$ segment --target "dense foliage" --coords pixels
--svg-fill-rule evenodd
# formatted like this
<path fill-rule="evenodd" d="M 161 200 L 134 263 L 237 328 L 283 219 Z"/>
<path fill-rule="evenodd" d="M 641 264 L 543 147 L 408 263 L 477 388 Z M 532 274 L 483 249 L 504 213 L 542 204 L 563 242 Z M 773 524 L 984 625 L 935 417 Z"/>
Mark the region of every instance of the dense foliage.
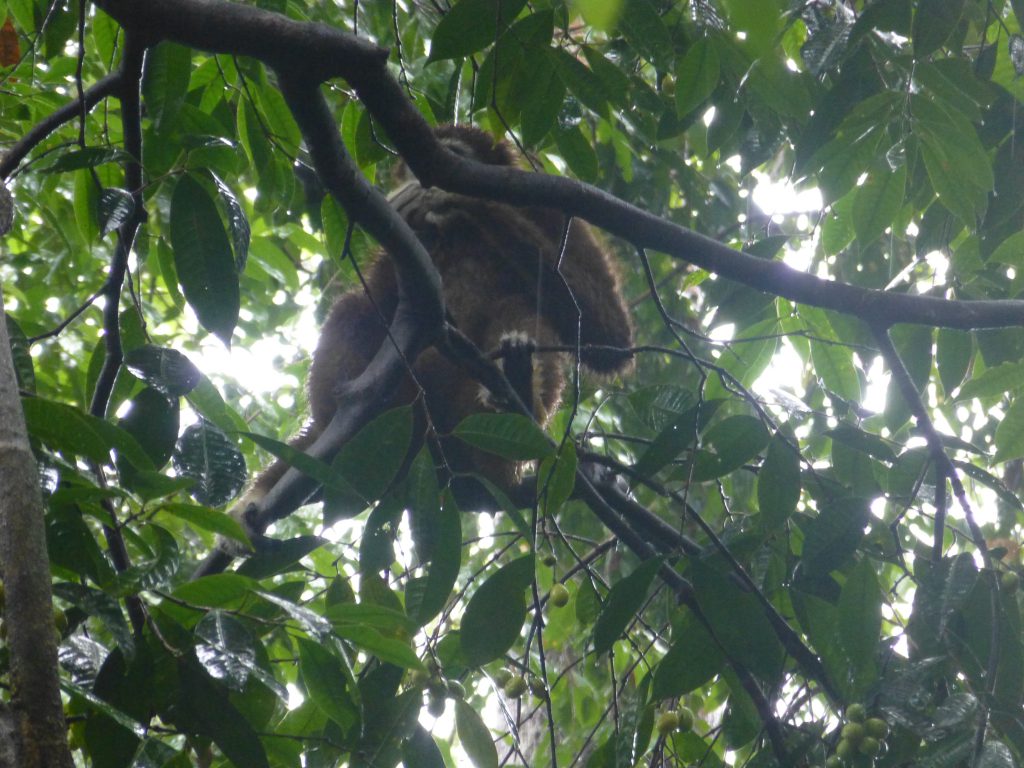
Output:
<path fill-rule="evenodd" d="M 315 320 L 339 293 L 352 287 L 377 245 L 319 181 L 303 134 L 268 62 L 190 44 L 187 1 L 173 30 L 142 24 L 141 157 L 134 157 L 125 34 L 148 3 L 1 0 L 1 167 L 16 213 L 0 262 L 8 332 L 43 492 L 69 738 L 80 766 L 199 766 L 686 765 L 1024 766 L 1024 651 L 1019 584 L 1024 444 L 1024 284 L 1024 2 L 1020 0 L 618 0 L 410 0 L 387 2 L 268 0 L 244 4 L 345 30 L 389 49 L 388 70 L 428 123 L 471 122 L 514 141 L 528 167 L 585 181 L 640 209 L 764 260 L 822 278 L 821 293 L 789 291 L 787 273 L 767 291 L 745 261 L 723 279 L 698 247 L 687 260 L 612 238 L 637 330 L 636 370 L 619 380 L 578 379 L 546 436 L 517 414 L 480 416 L 457 433 L 500 454 L 537 460 L 536 503 L 486 516 L 461 511 L 437 480 L 428 450 L 400 475 L 412 428 L 409 408 L 380 413 L 326 465 L 304 465 L 328 484 L 325 499 L 277 523 L 257 552 L 226 573 L 189 578 L 219 537 L 246 539 L 225 508 L 304 420 L 303 387 Z M 347 149 L 369 181 L 387 190 L 398 153 L 384 114 L 373 114 L 344 79 L 322 86 Z M 594 479 L 608 505 L 581 498 L 582 478 Z M 794 190 L 819 190 L 800 211 L 784 204 Z"/>

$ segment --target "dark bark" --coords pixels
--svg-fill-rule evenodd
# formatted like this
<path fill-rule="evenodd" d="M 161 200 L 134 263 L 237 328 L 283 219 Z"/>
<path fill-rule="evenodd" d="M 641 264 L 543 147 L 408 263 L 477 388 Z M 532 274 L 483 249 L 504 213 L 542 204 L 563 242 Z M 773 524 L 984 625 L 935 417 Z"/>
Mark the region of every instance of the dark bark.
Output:
<path fill-rule="evenodd" d="M 4 620 L 7 631 L 12 686 L 11 709 L 15 726 L 16 750 L 21 768 L 70 768 L 73 764 L 66 737 L 66 727 L 59 688 L 56 633 L 52 611 L 51 580 L 37 467 L 30 448 L 22 411 L 6 325 L 0 318 L 0 489 L 0 557 L 5 595 Z"/>

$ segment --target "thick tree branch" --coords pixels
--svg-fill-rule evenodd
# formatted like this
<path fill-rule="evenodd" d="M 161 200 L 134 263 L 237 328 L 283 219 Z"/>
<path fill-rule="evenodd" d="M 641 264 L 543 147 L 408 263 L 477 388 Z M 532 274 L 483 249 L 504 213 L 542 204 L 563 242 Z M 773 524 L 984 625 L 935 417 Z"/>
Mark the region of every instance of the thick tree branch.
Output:
<path fill-rule="evenodd" d="M 106 416 L 115 380 L 123 362 L 123 350 L 120 333 L 120 307 L 121 293 L 136 235 L 146 216 L 142 192 L 143 181 L 141 160 L 142 146 L 140 91 L 145 48 L 135 33 L 128 33 L 126 37 L 125 49 L 118 81 L 118 95 L 121 103 L 125 150 L 131 156 L 125 167 L 125 185 L 133 196 L 133 212 L 117 231 L 117 241 L 106 282 L 100 292 L 104 299 L 103 318 L 105 358 L 98 376 L 90 405 L 90 413 L 100 419 Z M 104 526 L 104 533 L 114 565 L 121 573 L 130 566 L 129 555 L 112 506 L 104 504 L 116 524 Z M 135 634 L 141 635 L 145 620 L 145 612 L 140 597 L 131 595 L 125 601 Z M 101 468 L 97 465 L 94 470 L 102 483 Z"/>
<path fill-rule="evenodd" d="M 333 118 L 316 84 L 309 84 L 299 73 L 279 72 L 281 89 L 302 131 L 316 169 L 326 189 L 344 206 L 353 221 L 358 222 L 386 248 L 397 270 L 399 301 L 389 331 L 389 340 L 383 344 L 362 375 L 338 388 L 336 395 L 341 405 L 330 423 L 306 453 L 329 463 L 338 450 L 389 401 L 407 369 L 407 363 L 443 334 L 445 313 L 439 276 L 427 253 L 410 229 L 378 191 L 369 185 L 346 151 Z M 260 535 L 270 523 L 289 514 L 308 499 L 317 486 L 312 479 L 295 469 L 290 469 L 260 502 L 258 508 L 245 514 L 253 534 Z M 224 549 L 217 550 L 195 571 L 194 578 L 219 572 L 229 564 L 232 556 Z"/>
<path fill-rule="evenodd" d="M 53 622 L 51 580 L 37 467 L 29 444 L 20 403 L 6 325 L 0 322 L 0 489 L 0 558 L 6 595 L 4 612 L 12 687 L 12 707 L 17 723 L 16 748 L 20 756 L 18 764 L 27 768 L 71 768 L 73 763 L 66 739 L 66 728 L 59 686 L 56 635 Z"/>
<path fill-rule="evenodd" d="M 127 28 L 209 51 L 251 56 L 310 85 L 336 76 L 347 79 L 423 185 L 519 205 L 543 205 L 582 218 L 640 247 L 655 249 L 761 291 L 803 303 L 854 315 L 884 327 L 903 322 L 964 329 L 1006 327 L 1024 324 L 1024 301 L 956 301 L 867 289 L 822 279 L 776 262 L 745 255 L 711 239 L 642 210 L 592 186 L 566 178 L 480 164 L 454 154 L 438 142 L 431 129 L 386 67 L 388 51 L 342 31 L 322 25 L 294 21 L 260 9 L 218 0 L 152 0 L 144 4 L 128 0 L 94 0 Z"/>
<path fill-rule="evenodd" d="M 28 154 L 58 128 L 71 120 L 81 116 L 83 109 L 82 99 L 76 98 L 49 114 L 26 133 L 0 157 L 0 178 L 8 178 Z M 117 71 L 106 76 L 84 91 L 84 111 L 89 111 L 103 99 L 119 90 L 121 85 L 122 71 Z"/>

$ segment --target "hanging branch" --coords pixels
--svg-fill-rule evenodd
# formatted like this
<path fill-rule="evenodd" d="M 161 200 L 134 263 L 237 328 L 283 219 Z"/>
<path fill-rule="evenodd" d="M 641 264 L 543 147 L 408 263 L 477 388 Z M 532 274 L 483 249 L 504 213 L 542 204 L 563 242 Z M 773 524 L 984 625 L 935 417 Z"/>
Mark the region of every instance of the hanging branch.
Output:
<path fill-rule="evenodd" d="M 989 590 L 991 619 L 989 653 L 985 670 L 986 697 L 979 697 L 980 715 L 975 737 L 971 766 L 979 765 L 990 713 L 990 703 L 994 698 L 997 683 L 1000 652 L 1000 638 L 1002 621 L 999 594 L 999 579 L 983 533 L 976 520 L 965 489 L 953 463 L 949 457 L 925 405 L 889 335 L 887 326 L 872 324 L 872 330 L 880 351 L 916 421 L 919 429 L 924 433 L 931 458 L 937 468 L 937 482 L 944 485 L 947 478 L 966 519 L 973 543 L 980 553 L 985 567 L 991 576 Z M 941 531 L 937 520 L 937 541 L 941 547 Z M 943 501 L 941 512 L 944 522 L 945 506 Z"/>

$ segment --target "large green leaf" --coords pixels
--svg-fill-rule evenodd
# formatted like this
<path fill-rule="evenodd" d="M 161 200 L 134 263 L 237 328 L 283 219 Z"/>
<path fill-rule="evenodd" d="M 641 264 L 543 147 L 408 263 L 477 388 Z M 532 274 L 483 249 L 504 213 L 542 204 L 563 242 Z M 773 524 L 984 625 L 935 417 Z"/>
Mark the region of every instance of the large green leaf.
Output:
<path fill-rule="evenodd" d="M 462 699 L 456 701 L 456 726 L 460 741 L 476 768 L 497 768 L 499 764 L 497 752 L 490 733 L 477 711 Z"/>
<path fill-rule="evenodd" d="M 553 452 L 554 448 L 547 437 L 534 421 L 523 415 L 507 413 L 475 413 L 465 418 L 452 433 L 463 441 L 479 449 L 516 461 L 524 461 L 546 457 Z"/>
<path fill-rule="evenodd" d="M 886 167 L 877 169 L 870 174 L 866 182 L 858 188 L 854 196 L 852 212 L 853 222 L 857 237 L 862 246 L 866 246 L 879 236 L 893 221 L 903 203 L 907 174 L 906 166 L 902 165 L 893 171 Z"/>
<path fill-rule="evenodd" d="M 508 563 L 489 577 L 475 592 L 469 602 L 462 620 L 460 638 L 462 651 L 468 665 L 479 666 L 499 657 L 508 650 L 519 636 L 526 613 L 525 591 L 532 581 L 534 574 L 534 556 L 528 555 Z"/>
<path fill-rule="evenodd" d="M 800 456 L 792 440 L 780 431 L 772 437 L 765 459 L 760 469 L 757 482 L 758 504 L 765 526 L 771 530 L 784 524 L 795 511 L 801 492 L 800 469 Z"/>
<path fill-rule="evenodd" d="M 200 503 L 212 506 L 220 506 L 238 494 L 246 481 L 246 470 L 244 458 L 232 441 L 214 425 L 203 420 L 186 428 L 182 434 L 175 449 L 173 458 L 176 472 L 181 476 L 196 481 L 191 492 Z"/>
<path fill-rule="evenodd" d="M 225 344 L 229 344 L 238 318 L 240 303 L 239 283 L 234 258 L 225 228 L 215 204 L 205 187 L 186 174 L 177 181 L 171 202 L 170 237 L 178 277 L 185 297 L 204 327 L 219 337 Z"/>
<path fill-rule="evenodd" d="M 593 632 L 594 652 L 600 654 L 610 650 L 615 641 L 621 637 L 635 617 L 646 599 L 651 584 L 663 562 L 660 558 L 653 558 L 638 566 L 635 570 L 612 587 L 597 618 Z"/>
<path fill-rule="evenodd" d="M 464 56 L 480 50 L 495 42 L 499 33 L 505 30 L 515 19 L 525 4 L 525 0 L 460 0 L 442 19 L 434 31 L 430 49 L 430 61 Z"/>

